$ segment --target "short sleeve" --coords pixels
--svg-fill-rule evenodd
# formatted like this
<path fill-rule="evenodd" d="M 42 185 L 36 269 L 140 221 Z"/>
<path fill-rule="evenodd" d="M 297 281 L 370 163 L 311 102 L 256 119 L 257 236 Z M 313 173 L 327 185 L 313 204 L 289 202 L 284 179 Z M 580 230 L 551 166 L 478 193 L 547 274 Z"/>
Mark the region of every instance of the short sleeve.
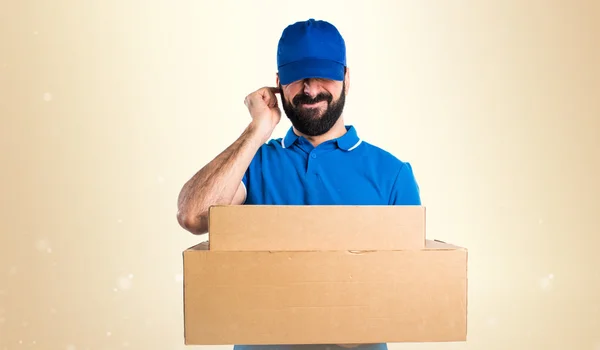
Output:
<path fill-rule="evenodd" d="M 250 168 L 247 168 L 245 172 L 242 179 L 242 183 L 247 189 L 248 185 L 248 180 L 249 172 Z"/>
<path fill-rule="evenodd" d="M 390 197 L 389 205 L 421 205 L 420 190 L 412 167 L 409 163 L 405 162 L 401 167 L 393 184 Z"/>
<path fill-rule="evenodd" d="M 241 204 L 246 204 L 248 200 L 248 169 L 247 169 L 244 174 L 241 183 L 243 187 L 245 194 L 244 198 L 245 198 L 243 203 Z"/>
<path fill-rule="evenodd" d="M 253 203 L 255 202 L 257 193 L 260 193 L 262 185 L 261 178 L 261 171 L 263 152 L 263 148 L 260 148 L 253 158 L 251 162 L 245 172 L 242 178 L 242 185 L 244 186 L 246 193 L 246 199 L 244 204 Z"/>

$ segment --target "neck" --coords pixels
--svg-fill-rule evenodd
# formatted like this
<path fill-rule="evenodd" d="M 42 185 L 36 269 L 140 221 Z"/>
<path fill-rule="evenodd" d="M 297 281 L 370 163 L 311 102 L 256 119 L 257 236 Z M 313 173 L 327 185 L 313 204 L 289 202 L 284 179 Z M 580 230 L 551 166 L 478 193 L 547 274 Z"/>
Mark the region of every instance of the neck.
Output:
<path fill-rule="evenodd" d="M 324 134 L 316 136 L 309 136 L 304 134 L 300 132 L 295 128 L 293 129 L 296 134 L 305 138 L 315 147 L 325 142 L 342 136 L 347 132 L 344 121 L 342 115 L 330 130 Z"/>

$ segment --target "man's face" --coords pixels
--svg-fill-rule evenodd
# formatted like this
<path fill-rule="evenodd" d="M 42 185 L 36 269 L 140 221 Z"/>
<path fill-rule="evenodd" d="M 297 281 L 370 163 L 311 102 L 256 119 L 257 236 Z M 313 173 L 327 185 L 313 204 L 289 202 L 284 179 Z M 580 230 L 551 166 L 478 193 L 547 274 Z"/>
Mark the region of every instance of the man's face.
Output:
<path fill-rule="evenodd" d="M 323 134 L 330 130 L 338 120 L 342 114 L 345 102 L 345 81 L 343 82 L 321 79 L 307 79 L 294 82 L 284 86 L 279 85 L 281 92 L 283 107 L 285 113 L 295 128 L 302 133 L 309 136 L 318 136 Z"/>

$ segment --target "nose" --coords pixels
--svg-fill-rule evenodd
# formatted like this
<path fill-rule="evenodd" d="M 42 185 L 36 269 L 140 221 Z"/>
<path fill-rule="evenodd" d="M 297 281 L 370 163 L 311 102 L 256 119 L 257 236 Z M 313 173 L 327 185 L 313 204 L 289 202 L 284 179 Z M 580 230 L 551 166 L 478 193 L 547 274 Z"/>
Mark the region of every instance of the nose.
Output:
<path fill-rule="evenodd" d="M 318 83 L 314 80 L 316 79 L 305 79 L 303 82 L 303 90 L 305 94 L 310 96 L 313 97 L 317 95 L 318 93 L 318 87 L 319 89 Z"/>

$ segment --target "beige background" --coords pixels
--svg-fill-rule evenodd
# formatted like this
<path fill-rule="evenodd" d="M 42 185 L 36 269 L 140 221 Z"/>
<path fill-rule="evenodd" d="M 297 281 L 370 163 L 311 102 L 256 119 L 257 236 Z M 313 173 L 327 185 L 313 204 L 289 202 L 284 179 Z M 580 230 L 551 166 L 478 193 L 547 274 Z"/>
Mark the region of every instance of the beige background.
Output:
<path fill-rule="evenodd" d="M 352 83 L 345 116 L 364 138 L 413 163 L 428 211 L 428 235 L 470 248 L 469 341 L 463 344 L 393 344 L 391 349 L 600 349 L 600 240 L 598 218 L 600 203 L 600 5 L 599 1 L 374 1 L 370 8 L 365 1 L 4 1 L 0 2 L 0 230 L 0 349 L 183 349 L 181 251 L 201 239 L 183 231 L 175 220 L 177 192 L 190 176 L 237 137 L 249 120 L 242 98 L 260 86 L 275 84 L 277 39 L 287 24 L 312 17 L 332 21 L 346 37 Z M 284 117 L 274 136 L 281 136 L 291 124 Z"/>

